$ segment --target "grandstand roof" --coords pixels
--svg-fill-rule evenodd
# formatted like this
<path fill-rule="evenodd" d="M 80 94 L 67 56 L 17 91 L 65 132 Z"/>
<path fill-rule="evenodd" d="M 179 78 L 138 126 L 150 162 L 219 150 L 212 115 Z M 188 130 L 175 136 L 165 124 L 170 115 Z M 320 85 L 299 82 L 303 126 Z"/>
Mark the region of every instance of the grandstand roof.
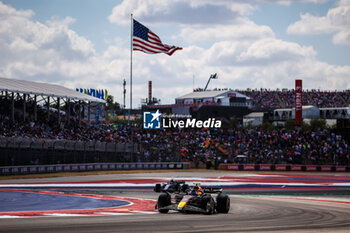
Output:
<path fill-rule="evenodd" d="M 245 115 L 244 118 L 253 118 L 264 117 L 264 112 L 252 112 L 252 113 Z"/>
<path fill-rule="evenodd" d="M 53 97 L 66 98 L 77 100 L 105 103 L 107 101 L 82 93 L 76 91 L 59 85 L 53 84 L 35 82 L 29 81 L 12 79 L 4 78 L 0 77 L 0 91 L 5 91 L 21 93 L 25 94 L 29 94 L 47 96 Z"/>
<path fill-rule="evenodd" d="M 304 110 L 315 109 L 319 109 L 318 107 L 311 105 L 303 105 L 302 108 Z M 294 107 L 292 108 L 282 108 L 274 109 L 274 111 L 292 111 L 296 108 Z"/>
<path fill-rule="evenodd" d="M 247 97 L 237 92 L 230 90 L 211 90 L 209 91 L 195 91 L 191 93 L 175 98 L 178 99 L 194 99 L 211 98 L 216 97 L 222 95 L 226 93 L 236 93 L 237 97 Z"/>

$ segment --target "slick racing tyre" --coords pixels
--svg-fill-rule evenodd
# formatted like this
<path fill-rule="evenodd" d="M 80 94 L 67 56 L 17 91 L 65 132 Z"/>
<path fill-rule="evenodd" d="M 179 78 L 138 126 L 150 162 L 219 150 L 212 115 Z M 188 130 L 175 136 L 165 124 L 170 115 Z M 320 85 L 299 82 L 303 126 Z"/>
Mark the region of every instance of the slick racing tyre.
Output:
<path fill-rule="evenodd" d="M 228 195 L 220 194 L 219 196 L 218 194 L 216 201 L 217 199 L 217 212 L 220 213 L 228 213 L 230 208 L 230 199 Z"/>
<path fill-rule="evenodd" d="M 158 198 L 157 204 L 158 210 L 161 213 L 167 213 L 170 211 L 167 209 L 162 209 L 162 207 L 167 207 L 165 206 L 171 205 L 171 197 L 170 195 L 166 193 L 162 193 Z"/>
<path fill-rule="evenodd" d="M 154 188 L 154 191 L 157 192 L 161 192 L 162 191 L 162 187 L 161 184 L 156 184 Z"/>

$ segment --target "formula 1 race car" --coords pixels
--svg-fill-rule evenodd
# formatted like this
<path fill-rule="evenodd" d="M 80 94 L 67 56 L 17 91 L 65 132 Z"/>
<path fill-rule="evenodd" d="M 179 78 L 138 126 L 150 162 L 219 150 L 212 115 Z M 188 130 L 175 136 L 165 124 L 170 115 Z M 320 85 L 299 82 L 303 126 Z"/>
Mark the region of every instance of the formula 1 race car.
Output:
<path fill-rule="evenodd" d="M 175 192 L 169 192 L 165 189 L 159 189 L 159 184 L 155 190 L 157 192 L 164 192 L 159 195 L 157 203 L 155 208 L 161 213 L 167 213 L 171 210 L 177 211 L 185 213 L 201 213 L 210 215 L 216 213 L 228 213 L 230 208 L 230 199 L 228 195 L 222 193 L 222 188 L 206 187 L 200 187 L 198 183 L 190 188 L 187 184 L 187 189 L 183 191 L 180 188 L 180 192 L 176 192 L 175 196 L 171 194 Z M 173 183 L 169 182 L 163 187 L 174 185 Z M 215 198 L 212 194 L 217 194 Z M 183 181 L 182 186 L 186 184 Z"/>
<path fill-rule="evenodd" d="M 183 193 L 187 190 L 188 190 L 189 187 L 186 183 L 185 185 L 185 181 L 176 181 L 172 179 L 169 182 L 161 184 L 156 184 L 154 188 L 154 191 L 157 192 L 177 193 Z"/>

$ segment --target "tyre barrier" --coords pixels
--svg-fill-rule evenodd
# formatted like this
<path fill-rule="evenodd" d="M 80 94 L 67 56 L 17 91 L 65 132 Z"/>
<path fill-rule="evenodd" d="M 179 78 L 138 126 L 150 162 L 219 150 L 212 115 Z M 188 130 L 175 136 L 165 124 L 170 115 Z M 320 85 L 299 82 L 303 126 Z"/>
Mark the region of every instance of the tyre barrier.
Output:
<path fill-rule="evenodd" d="M 350 166 L 340 165 L 301 165 L 281 164 L 220 164 L 219 167 L 220 170 L 243 171 L 281 171 L 281 172 L 285 171 L 308 172 L 350 172 Z"/>
<path fill-rule="evenodd" d="M 189 169 L 189 164 L 180 162 L 176 163 L 170 163 L 163 162 L 159 163 L 101 163 L 79 164 L 67 164 L 45 165 L 41 165 L 19 166 L 12 166 L 0 167 L 0 175 L 11 175 L 34 174 L 47 173 L 70 172 L 75 172 L 98 171 L 125 170 L 146 170 L 169 169 Z"/>

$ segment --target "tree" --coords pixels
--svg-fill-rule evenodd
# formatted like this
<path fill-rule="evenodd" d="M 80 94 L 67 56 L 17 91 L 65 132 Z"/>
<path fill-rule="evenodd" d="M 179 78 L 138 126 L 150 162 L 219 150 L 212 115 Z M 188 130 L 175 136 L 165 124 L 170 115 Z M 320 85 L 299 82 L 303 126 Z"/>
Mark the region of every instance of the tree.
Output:
<path fill-rule="evenodd" d="M 324 119 L 312 119 L 310 122 L 310 126 L 311 130 L 316 131 L 314 130 L 322 129 L 326 129 L 327 127 L 326 120 Z"/>
<path fill-rule="evenodd" d="M 120 108 L 120 104 L 118 102 L 114 102 L 114 97 L 112 95 L 108 95 L 107 100 L 106 110 L 113 111 L 115 111 Z"/>
<path fill-rule="evenodd" d="M 289 119 L 285 121 L 284 129 L 285 128 L 287 130 L 293 130 L 295 127 L 295 120 L 293 119 Z"/>
<path fill-rule="evenodd" d="M 265 130 L 271 130 L 275 128 L 270 122 L 266 121 L 264 121 L 262 125 L 259 127 Z"/>

